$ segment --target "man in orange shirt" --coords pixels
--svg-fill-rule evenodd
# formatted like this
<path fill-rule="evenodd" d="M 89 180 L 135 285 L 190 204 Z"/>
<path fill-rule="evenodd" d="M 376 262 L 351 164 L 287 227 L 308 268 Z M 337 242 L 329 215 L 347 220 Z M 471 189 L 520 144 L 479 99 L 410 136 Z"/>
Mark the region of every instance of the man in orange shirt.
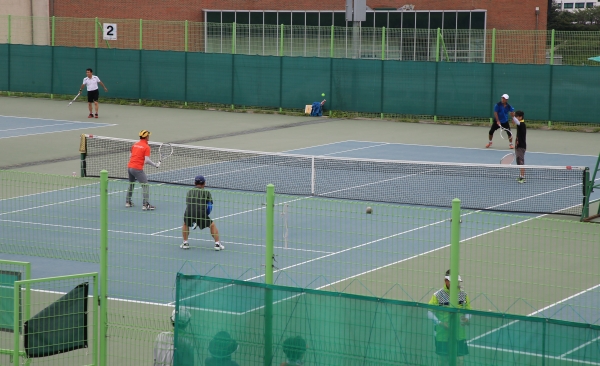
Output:
<path fill-rule="evenodd" d="M 160 162 L 155 163 L 150 159 L 151 149 L 148 143 L 148 139 L 151 134 L 148 130 L 142 130 L 139 134 L 140 140 L 132 146 L 128 166 L 128 174 L 130 183 L 126 199 L 126 207 L 133 207 L 134 205 L 131 200 L 136 180 L 142 184 L 143 192 L 143 201 L 142 210 L 155 210 L 154 206 L 150 205 L 149 200 L 149 189 L 147 177 L 143 169 L 145 164 L 150 164 L 157 168 L 160 166 Z"/>

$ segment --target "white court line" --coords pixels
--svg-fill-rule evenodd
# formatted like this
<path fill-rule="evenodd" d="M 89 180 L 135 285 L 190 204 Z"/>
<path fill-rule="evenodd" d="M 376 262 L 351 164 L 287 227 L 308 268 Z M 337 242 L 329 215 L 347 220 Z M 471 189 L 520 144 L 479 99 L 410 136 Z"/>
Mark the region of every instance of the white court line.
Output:
<path fill-rule="evenodd" d="M 580 364 L 600 365 L 600 363 L 589 361 L 580 360 L 574 359 L 563 358 L 562 356 L 557 356 L 543 355 L 536 353 L 522 351 L 518 351 L 514 350 L 501 348 L 485 346 L 474 345 L 470 345 L 471 347 L 499 351 L 505 352 L 507 353 L 518 354 L 537 357 L 543 357 L 549 359 L 558 360 Z"/>
<path fill-rule="evenodd" d="M 429 145 L 419 144 L 397 143 L 389 143 L 387 144 L 394 145 L 420 146 L 427 147 L 439 148 L 462 149 L 472 150 L 489 151 L 504 151 L 502 150 L 492 150 L 484 148 L 477 148 L 461 147 L 451 146 Z M 531 151 L 527 150 L 527 153 L 553 155 L 577 156 L 584 157 L 598 157 L 595 155 L 587 155 L 573 154 L 555 153 L 541 152 Z M 353 140 L 346 140 L 351 142 L 355 142 L 376 143 L 371 141 Z"/>
<path fill-rule="evenodd" d="M 15 128 L 7 129 L 0 130 L 0 132 L 12 131 L 16 130 L 31 129 L 38 128 L 51 127 L 65 125 L 69 125 L 74 124 L 69 122 L 70 123 L 63 123 L 47 125 L 34 126 L 28 127 Z"/>
<path fill-rule="evenodd" d="M 568 355 L 581 349 L 599 340 L 600 340 L 600 337 L 596 337 L 596 338 L 581 345 L 561 355 L 559 358 L 564 358 Z"/>
<path fill-rule="evenodd" d="M 313 148 L 326 146 L 338 144 L 342 144 L 346 142 L 354 142 L 354 140 L 343 140 L 345 141 L 341 141 L 323 144 L 310 146 L 308 147 L 301 148 L 290 150 L 284 151 L 287 153 L 292 153 L 292 155 L 294 151 L 297 151 L 309 149 Z M 374 142 L 370 142 L 368 143 L 372 143 Z M 356 141 L 359 142 L 361 141 Z"/>
<path fill-rule="evenodd" d="M 27 134 L 23 135 L 0 137 L 0 139 L 14 138 L 21 137 L 32 136 L 37 135 L 41 135 L 55 133 L 72 131 L 88 129 L 89 128 L 95 128 L 106 127 L 115 126 L 118 124 L 103 124 L 105 125 L 97 126 L 85 127 L 79 128 L 65 129 L 57 131 L 52 131 L 40 133 Z"/>
<path fill-rule="evenodd" d="M 2 117 L 11 118 L 24 119 L 37 120 L 52 121 L 65 122 L 76 123 L 97 124 L 102 124 L 104 123 L 98 122 L 78 121 L 74 121 L 58 119 L 38 118 L 28 117 L 12 116 L 4 115 L 0 115 L 0 119 Z"/>
<path fill-rule="evenodd" d="M 29 197 L 39 195 L 45 194 L 53 192 L 57 192 L 72 189 L 81 187 L 85 187 L 93 185 L 99 185 L 100 182 L 95 182 L 93 183 L 85 184 L 83 185 L 64 188 L 53 190 L 36 193 L 13 197 L 8 198 L 0 199 L 0 201 L 4 201 L 11 200 L 20 199 L 25 197 Z"/>
<path fill-rule="evenodd" d="M 381 143 L 381 144 L 363 147 L 346 150 L 335 152 L 330 153 L 326 154 L 316 155 L 314 156 L 327 156 L 342 153 L 353 151 L 362 150 L 381 146 L 388 145 L 388 143 Z"/>
<path fill-rule="evenodd" d="M 0 222 L 8 222 L 31 225 L 40 226 L 56 227 L 74 229 L 93 231 L 100 231 L 100 228 L 90 228 L 84 227 L 53 224 L 15 220 L 0 219 Z M 146 236 L 155 236 L 159 237 L 181 239 L 181 236 L 160 235 L 156 235 L 152 234 L 137 232 L 133 232 L 118 230 L 111 230 L 107 230 L 112 233 L 133 235 Z M 265 244 L 256 244 L 235 242 L 231 241 L 227 241 L 226 243 L 238 245 L 242 246 L 259 247 L 265 247 Z M 333 252 L 306 249 L 286 248 L 287 249 L 293 251 L 309 252 L 329 254 Z M 212 241 L 207 239 L 200 239 L 190 238 L 190 240 L 197 241 Z M 274 247 L 278 249 L 281 247 Z"/>

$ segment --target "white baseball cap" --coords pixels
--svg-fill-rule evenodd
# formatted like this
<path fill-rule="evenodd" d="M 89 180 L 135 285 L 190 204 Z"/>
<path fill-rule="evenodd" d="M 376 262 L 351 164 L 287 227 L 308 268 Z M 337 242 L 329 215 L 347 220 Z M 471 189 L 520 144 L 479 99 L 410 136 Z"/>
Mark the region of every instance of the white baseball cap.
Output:
<path fill-rule="evenodd" d="M 458 281 L 460 282 L 464 282 L 463 281 L 460 275 L 458 277 Z M 449 276 L 445 276 L 445 279 L 449 281 L 450 281 L 450 276 L 448 275 Z"/>
<path fill-rule="evenodd" d="M 509 95 L 507 94 L 503 94 L 502 97 L 503 98 L 508 100 L 509 99 Z"/>

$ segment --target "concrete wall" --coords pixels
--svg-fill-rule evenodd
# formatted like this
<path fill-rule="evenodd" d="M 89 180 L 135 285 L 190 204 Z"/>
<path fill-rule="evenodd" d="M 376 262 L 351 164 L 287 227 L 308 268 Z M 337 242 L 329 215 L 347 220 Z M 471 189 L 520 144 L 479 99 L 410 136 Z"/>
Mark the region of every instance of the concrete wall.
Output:
<path fill-rule="evenodd" d="M 3 43 L 8 41 L 8 19 L 7 15 L 11 15 L 11 43 L 16 44 L 25 44 L 46 45 L 50 44 L 51 33 L 49 17 L 49 0 L 0 0 L 0 39 Z"/>

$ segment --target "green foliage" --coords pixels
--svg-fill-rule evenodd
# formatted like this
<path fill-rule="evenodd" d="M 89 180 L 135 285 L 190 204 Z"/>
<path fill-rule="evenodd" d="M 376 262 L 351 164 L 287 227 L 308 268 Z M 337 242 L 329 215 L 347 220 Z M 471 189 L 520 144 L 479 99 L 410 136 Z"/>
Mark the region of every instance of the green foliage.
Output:
<path fill-rule="evenodd" d="M 552 4 L 548 11 L 547 30 L 566 31 L 596 31 L 600 30 L 600 7 L 596 7 L 577 10 L 573 12 L 561 10 L 559 4 Z"/>

